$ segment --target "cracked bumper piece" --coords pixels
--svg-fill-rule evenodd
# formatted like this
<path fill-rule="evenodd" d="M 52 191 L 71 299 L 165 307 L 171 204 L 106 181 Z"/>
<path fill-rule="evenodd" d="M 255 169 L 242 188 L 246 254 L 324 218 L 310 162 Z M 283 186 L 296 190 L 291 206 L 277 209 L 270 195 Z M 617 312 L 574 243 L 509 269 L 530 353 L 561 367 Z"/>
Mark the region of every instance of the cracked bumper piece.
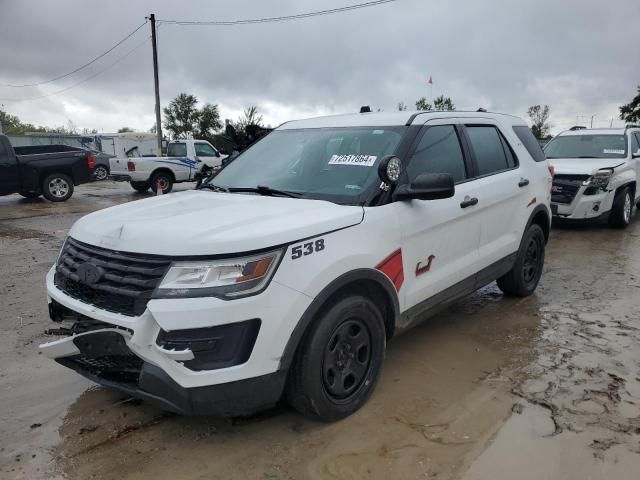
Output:
<path fill-rule="evenodd" d="M 185 415 L 214 415 L 223 417 L 249 414 L 275 405 L 280 399 L 286 378 L 286 372 L 280 371 L 257 377 L 231 382 L 208 386 L 185 388 L 176 383 L 165 371 L 135 355 L 127 346 L 128 333 L 117 329 L 102 329 L 66 338 L 40 346 L 43 354 L 99 384 L 122 391 L 156 405 L 163 409 Z"/>

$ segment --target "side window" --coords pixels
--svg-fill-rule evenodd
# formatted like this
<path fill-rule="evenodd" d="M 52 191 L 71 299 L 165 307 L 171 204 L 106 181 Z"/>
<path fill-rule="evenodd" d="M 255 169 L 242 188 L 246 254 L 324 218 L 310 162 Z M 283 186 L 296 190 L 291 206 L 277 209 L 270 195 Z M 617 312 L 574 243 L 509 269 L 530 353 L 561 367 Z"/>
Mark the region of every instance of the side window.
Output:
<path fill-rule="evenodd" d="M 458 137 L 454 125 L 438 125 L 427 128 L 407 166 L 407 171 L 410 178 L 414 178 L 420 174 L 425 173 L 447 173 L 451 175 L 456 183 L 467 179 L 464 158 Z"/>
<path fill-rule="evenodd" d="M 216 153 L 214 149 L 211 145 L 204 143 L 195 143 L 195 152 L 196 156 L 204 156 L 208 157 L 215 156 Z"/>
<path fill-rule="evenodd" d="M 466 127 L 467 132 L 477 161 L 478 175 L 481 176 L 509 169 L 515 166 L 515 161 L 508 145 L 496 127 L 488 125 L 472 125 Z"/>
<path fill-rule="evenodd" d="M 528 152 L 534 160 L 534 161 L 539 162 L 546 160 L 545 155 L 539 143 L 531 131 L 529 127 L 525 126 L 514 126 L 513 128 L 514 132 L 518 137 Z"/>
<path fill-rule="evenodd" d="M 15 164 L 16 162 L 15 158 L 10 153 L 8 148 L 6 144 L 6 140 L 0 137 L 0 164 Z"/>
<path fill-rule="evenodd" d="M 632 155 L 639 155 L 640 153 L 640 133 L 635 133 L 632 137 L 632 143 L 631 141 L 632 147 L 631 149 Z"/>

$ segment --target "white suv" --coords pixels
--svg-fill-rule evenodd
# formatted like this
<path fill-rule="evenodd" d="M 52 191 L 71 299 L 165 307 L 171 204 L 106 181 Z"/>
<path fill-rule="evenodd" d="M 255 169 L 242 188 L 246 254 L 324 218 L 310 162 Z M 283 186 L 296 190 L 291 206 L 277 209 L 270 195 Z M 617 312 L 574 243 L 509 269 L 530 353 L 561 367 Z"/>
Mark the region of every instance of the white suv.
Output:
<path fill-rule="evenodd" d="M 285 123 L 247 150 L 199 189 L 146 199 L 92 213 L 76 222 L 46 280 L 52 320 L 65 325 L 53 333 L 67 336 L 40 346 L 43 354 L 101 384 L 111 386 L 185 414 L 243 415 L 273 405 L 285 394 L 291 404 L 307 416 L 336 421 L 358 409 L 372 393 L 380 372 L 387 340 L 456 299 L 496 280 L 506 294 L 521 296 L 532 294 L 541 276 L 550 224 L 551 175 L 544 155 L 525 123 L 516 117 L 483 112 L 399 112 L 332 116 Z"/>
<path fill-rule="evenodd" d="M 560 219 L 581 220 L 607 219 L 611 227 L 625 228 L 630 222 L 634 204 L 640 203 L 640 192 L 636 187 L 640 179 L 640 128 L 610 129 L 588 129 L 580 128 L 563 132 L 558 135 L 545 146 L 545 154 L 556 170 L 552 190 L 552 203 L 553 215 Z"/>

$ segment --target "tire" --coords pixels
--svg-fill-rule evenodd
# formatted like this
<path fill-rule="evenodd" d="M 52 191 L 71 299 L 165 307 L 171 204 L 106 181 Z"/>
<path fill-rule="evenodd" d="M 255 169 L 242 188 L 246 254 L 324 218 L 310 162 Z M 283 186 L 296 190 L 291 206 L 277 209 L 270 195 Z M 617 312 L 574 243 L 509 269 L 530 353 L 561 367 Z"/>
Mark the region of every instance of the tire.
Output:
<path fill-rule="evenodd" d="M 608 222 L 610 227 L 622 229 L 627 227 L 630 223 L 633 210 L 633 202 L 631 190 L 629 187 L 625 187 L 616 193 L 613 203 Z"/>
<path fill-rule="evenodd" d="M 26 198 L 33 199 L 38 198 L 42 195 L 38 192 L 32 191 L 22 191 L 24 192 L 19 192 L 20 195 Z"/>
<path fill-rule="evenodd" d="M 358 295 L 349 295 L 339 299 L 320 314 L 306 332 L 299 346 L 290 371 L 286 388 L 287 400 L 294 408 L 307 417 L 324 421 L 335 421 L 348 416 L 358 410 L 368 399 L 376 385 L 383 361 L 386 343 L 386 335 L 383 317 L 378 307 L 368 298 Z"/>
<path fill-rule="evenodd" d="M 134 190 L 138 192 L 143 193 L 147 191 L 150 187 L 150 183 L 148 182 L 139 182 L 131 181 L 130 184 Z"/>
<path fill-rule="evenodd" d="M 150 187 L 154 193 L 157 193 L 157 187 L 159 181 L 161 183 L 162 193 L 165 194 L 170 193 L 172 189 L 174 181 L 172 175 L 166 172 L 157 172 L 152 175 L 151 179 L 151 183 Z"/>
<path fill-rule="evenodd" d="M 531 295 L 535 290 L 541 277 L 544 264 L 545 250 L 546 245 L 545 238 L 542 228 L 536 224 L 532 224 L 525 233 L 522 239 L 519 250 L 512 268 L 507 274 L 497 279 L 498 286 L 504 294 L 510 296 L 525 297 Z"/>
<path fill-rule="evenodd" d="M 47 176 L 44 180 L 42 186 L 42 192 L 46 199 L 53 202 L 62 202 L 68 200 L 72 195 L 74 191 L 74 187 L 73 182 L 69 176 L 59 173 L 55 173 Z"/>
<path fill-rule="evenodd" d="M 99 165 L 95 167 L 94 172 L 94 176 L 97 181 L 101 181 L 106 180 L 108 175 L 109 175 L 109 168 L 104 165 Z"/>

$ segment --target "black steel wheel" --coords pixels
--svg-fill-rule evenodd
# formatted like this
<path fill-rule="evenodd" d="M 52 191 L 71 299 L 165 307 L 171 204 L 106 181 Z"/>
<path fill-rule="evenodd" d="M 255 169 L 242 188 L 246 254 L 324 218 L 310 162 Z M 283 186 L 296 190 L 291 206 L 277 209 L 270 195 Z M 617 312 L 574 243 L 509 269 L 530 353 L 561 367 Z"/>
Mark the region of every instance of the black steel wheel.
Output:
<path fill-rule="evenodd" d="M 373 391 L 377 382 L 383 361 L 386 344 L 386 333 L 384 320 L 378 307 L 370 298 L 353 294 L 338 298 L 334 297 L 328 300 L 324 310 L 315 319 L 301 341 L 290 369 L 286 390 L 287 399 L 291 405 L 307 417 L 327 421 L 339 420 L 355 412 L 366 402 Z"/>
<path fill-rule="evenodd" d="M 508 273 L 497 279 L 498 287 L 507 295 L 524 297 L 532 294 L 535 290 L 541 277 L 544 265 L 546 241 L 542 228 L 538 224 L 533 224 L 528 229 L 522 239 L 521 244 L 512 268 Z"/>
<path fill-rule="evenodd" d="M 326 348 L 323 363 L 323 380 L 325 392 L 338 402 L 349 398 L 363 383 L 371 366 L 372 339 L 367 327 L 364 322 L 356 318 L 345 321 L 336 328 Z"/>

